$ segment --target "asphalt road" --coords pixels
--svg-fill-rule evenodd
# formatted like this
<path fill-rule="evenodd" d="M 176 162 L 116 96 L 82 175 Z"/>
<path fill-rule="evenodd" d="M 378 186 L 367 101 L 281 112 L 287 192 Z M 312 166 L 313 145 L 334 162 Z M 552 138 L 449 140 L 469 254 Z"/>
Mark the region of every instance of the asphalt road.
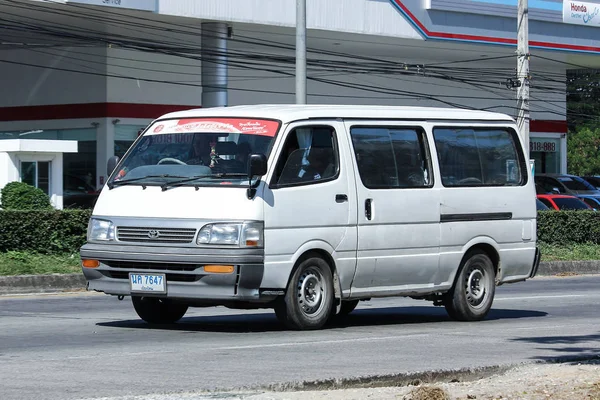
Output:
<path fill-rule="evenodd" d="M 427 302 L 405 299 L 382 299 L 364 303 L 345 321 L 322 331 L 300 332 L 284 331 L 270 311 L 239 311 L 222 308 L 192 309 L 180 323 L 174 326 L 152 328 L 138 319 L 128 299 L 123 301 L 101 294 L 55 295 L 16 297 L 0 297 L 0 399 L 74 399 L 199 391 L 323 379 L 510 364 L 538 360 L 600 355 L 600 276 L 561 278 L 536 278 L 527 282 L 499 287 L 493 309 L 486 321 L 474 323 L 450 322 L 443 308 L 434 307 Z"/>

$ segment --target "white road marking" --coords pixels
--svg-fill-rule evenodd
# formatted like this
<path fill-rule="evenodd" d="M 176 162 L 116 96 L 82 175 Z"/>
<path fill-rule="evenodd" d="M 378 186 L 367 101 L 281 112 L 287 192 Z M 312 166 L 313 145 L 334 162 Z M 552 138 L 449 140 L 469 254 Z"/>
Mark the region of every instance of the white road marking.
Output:
<path fill-rule="evenodd" d="M 588 297 L 586 298 L 593 297 L 600 297 L 600 294 L 595 295 L 591 294 L 575 294 L 571 295 L 543 295 L 533 296 L 511 297 L 496 297 L 494 301 L 513 300 L 524 300 L 537 299 L 560 298 L 571 298 Z"/>
<path fill-rule="evenodd" d="M 396 340 L 407 339 L 405 338 L 424 336 L 428 336 L 431 334 L 425 333 L 421 333 L 419 334 L 411 334 L 394 336 L 380 337 L 365 337 L 349 339 L 331 340 L 319 340 L 307 342 L 291 342 L 268 344 L 263 344 L 239 346 L 232 346 L 216 348 L 212 348 L 211 350 L 232 350 L 251 349 L 262 348 L 283 347 L 309 345 L 314 346 L 314 345 L 331 344 L 373 341 Z"/>

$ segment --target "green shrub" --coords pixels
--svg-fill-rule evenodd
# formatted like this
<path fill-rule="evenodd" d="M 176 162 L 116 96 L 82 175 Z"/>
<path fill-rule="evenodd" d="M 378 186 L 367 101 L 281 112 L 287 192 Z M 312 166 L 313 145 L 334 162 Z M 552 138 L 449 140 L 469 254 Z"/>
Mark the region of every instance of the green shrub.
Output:
<path fill-rule="evenodd" d="M 49 196 L 40 189 L 22 182 L 9 182 L 0 192 L 0 207 L 5 210 L 48 210 L 52 209 Z"/>
<path fill-rule="evenodd" d="M 42 211 L 20 211 L 2 210 L 0 214 L 0 252 L 15 251 L 29 251 L 46 254 L 76 253 L 85 242 L 87 226 L 92 210 L 64 210 Z"/>
<path fill-rule="evenodd" d="M 16 211 L 4 210 L 0 212 L 0 252 L 19 251 L 28 251 L 46 254 L 53 254 L 76 253 L 85 242 L 88 221 L 91 216 L 91 210 Z M 537 232 L 538 241 L 551 245 L 594 244 L 600 245 L 600 212 L 589 211 L 538 211 Z"/>
<path fill-rule="evenodd" d="M 537 234 L 539 241 L 549 244 L 600 244 L 600 212 L 590 211 L 538 211 Z"/>

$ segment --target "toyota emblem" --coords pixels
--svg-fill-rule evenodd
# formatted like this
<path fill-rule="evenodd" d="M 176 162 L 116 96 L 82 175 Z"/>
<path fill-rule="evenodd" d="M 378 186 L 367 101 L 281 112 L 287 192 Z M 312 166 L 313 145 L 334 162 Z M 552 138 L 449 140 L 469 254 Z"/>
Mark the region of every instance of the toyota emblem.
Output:
<path fill-rule="evenodd" d="M 160 234 L 161 233 L 157 230 L 150 230 L 148 233 L 148 237 L 151 239 L 155 239 L 159 238 Z"/>

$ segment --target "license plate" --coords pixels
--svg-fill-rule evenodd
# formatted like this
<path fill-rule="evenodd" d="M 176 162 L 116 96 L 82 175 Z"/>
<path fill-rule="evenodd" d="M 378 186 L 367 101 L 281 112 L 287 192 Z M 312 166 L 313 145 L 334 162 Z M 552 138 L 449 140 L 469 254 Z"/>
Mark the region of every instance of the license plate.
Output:
<path fill-rule="evenodd" d="M 164 274 L 146 274 L 130 273 L 129 278 L 132 292 L 138 292 L 161 293 L 166 293 L 166 278 Z"/>

